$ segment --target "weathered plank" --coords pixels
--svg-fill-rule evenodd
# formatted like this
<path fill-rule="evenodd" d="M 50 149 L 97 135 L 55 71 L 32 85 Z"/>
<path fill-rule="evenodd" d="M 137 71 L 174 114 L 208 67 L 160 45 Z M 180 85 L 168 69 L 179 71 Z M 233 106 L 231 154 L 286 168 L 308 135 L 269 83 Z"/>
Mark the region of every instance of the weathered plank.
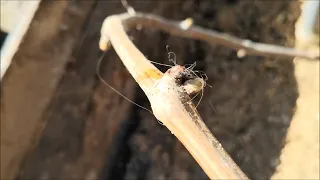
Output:
<path fill-rule="evenodd" d="M 101 53 L 98 47 L 98 43 L 101 25 L 104 18 L 112 13 L 116 3 L 110 2 L 106 5 L 99 1 L 89 19 L 82 39 L 78 41 L 80 45 L 78 49 L 74 51 L 74 61 L 69 62 L 66 66 L 67 70 L 60 81 L 54 96 L 48 108 L 41 118 L 47 123 L 42 133 L 39 143 L 27 157 L 20 172 L 19 178 L 24 179 L 24 178 L 75 179 L 88 178 L 90 179 L 98 177 L 105 164 L 107 154 L 112 154 L 114 139 L 119 132 L 123 121 L 127 120 L 128 111 L 131 106 L 130 102 L 124 100 L 100 81 L 96 76 L 96 66 Z M 109 52 L 103 60 L 101 71 L 104 78 L 117 89 L 130 98 L 133 98 L 135 85 L 133 80 L 127 73 L 124 67 L 119 66 L 121 62 L 115 53 Z"/>
<path fill-rule="evenodd" d="M 71 57 L 71 53 L 76 41 L 79 37 L 85 19 L 93 5 L 93 2 L 47 1 L 43 1 L 40 5 L 39 11 L 36 13 L 24 40 L 13 59 L 13 63 L 3 80 L 1 87 L 1 179 L 11 179 L 14 177 L 23 157 L 26 153 L 37 140 L 41 129 L 45 122 L 41 118 L 42 113 L 46 107 L 54 92 L 58 81 L 63 73 L 65 64 Z"/>

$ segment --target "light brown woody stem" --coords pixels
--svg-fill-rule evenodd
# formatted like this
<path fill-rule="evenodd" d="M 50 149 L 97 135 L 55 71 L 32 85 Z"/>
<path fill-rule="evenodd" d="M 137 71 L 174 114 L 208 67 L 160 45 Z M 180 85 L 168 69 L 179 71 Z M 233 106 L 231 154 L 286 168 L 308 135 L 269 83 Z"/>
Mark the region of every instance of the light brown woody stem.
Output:
<path fill-rule="evenodd" d="M 100 47 L 103 50 L 107 50 L 107 47 L 110 42 L 126 67 L 131 74 L 145 93 L 150 101 L 154 115 L 180 140 L 202 168 L 211 179 L 248 179 L 247 177 L 233 161 L 230 157 L 224 150 L 221 145 L 212 134 L 202 120 L 192 102 L 182 86 L 178 86 L 175 80 L 174 72 L 179 71 L 179 66 L 175 66 L 163 74 L 156 67 L 151 64 L 129 39 L 125 31 L 134 25 L 134 16 L 127 14 L 109 16 L 104 22 L 101 32 Z"/>

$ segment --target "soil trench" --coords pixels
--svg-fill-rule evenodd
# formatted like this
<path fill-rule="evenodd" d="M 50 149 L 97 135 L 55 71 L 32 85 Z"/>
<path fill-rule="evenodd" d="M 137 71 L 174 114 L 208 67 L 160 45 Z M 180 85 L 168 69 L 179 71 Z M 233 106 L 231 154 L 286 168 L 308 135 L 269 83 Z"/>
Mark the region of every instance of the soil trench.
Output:
<path fill-rule="evenodd" d="M 160 125 L 152 114 L 131 104 L 111 90 L 97 78 L 96 69 L 97 61 L 103 55 L 98 47 L 101 26 L 105 17 L 125 11 L 119 1 L 90 1 L 87 5 L 80 1 L 68 1 L 60 11 L 61 17 L 56 16 L 55 26 L 40 37 L 47 37 L 51 34 L 55 37 L 63 39 L 65 34 L 56 34 L 55 30 L 75 27 L 74 21 L 70 20 L 65 22 L 60 19 L 73 17 L 79 21 L 77 35 L 72 37 L 73 44 L 62 46 L 59 41 L 52 41 L 43 46 L 24 47 L 24 51 L 34 53 L 34 59 L 43 59 L 38 67 L 46 69 L 36 72 L 30 61 L 26 61 L 28 54 L 19 53 L 25 56 L 15 57 L 13 66 L 8 70 L 1 88 L 1 126 L 9 121 L 14 113 L 19 113 L 12 125 L 17 132 L 23 132 L 25 128 L 21 123 L 26 114 L 34 113 L 28 118 L 33 120 L 30 125 L 39 127 L 26 129 L 33 133 L 33 137 L 20 137 L 29 142 L 15 171 L 18 179 L 106 179 L 208 179 L 207 176 L 180 142 L 165 127 Z M 268 58 L 253 56 L 238 58 L 236 52 L 226 47 L 174 37 L 154 29 L 143 29 L 130 32 L 134 42 L 147 58 L 153 61 L 170 64 L 165 46 L 170 44 L 170 50 L 176 54 L 178 64 L 190 64 L 197 62 L 196 70 L 204 70 L 209 79 L 207 83 L 213 87 L 205 87 L 204 97 L 198 108 L 200 114 L 207 125 L 241 169 L 252 179 L 270 179 L 280 162 L 279 157 L 284 144 L 285 137 L 293 115 L 298 94 L 292 59 Z M 181 20 L 191 16 L 197 25 L 256 41 L 294 47 L 294 25 L 300 13 L 299 1 L 245 1 L 235 0 L 213 1 L 200 0 L 177 1 L 145 1 L 133 0 L 129 2 L 137 11 L 153 13 L 175 20 Z M 100 73 L 105 80 L 122 93 L 139 104 L 150 108 L 148 100 L 127 71 L 114 51 L 110 50 L 103 57 Z M 43 29 L 50 28 L 44 23 L 47 19 L 39 18 L 45 15 L 38 11 L 33 26 Z M 40 9 L 51 9 L 61 7 L 61 2 L 47 1 L 40 4 Z M 59 45 L 63 48 L 53 52 L 58 54 L 65 50 L 72 52 L 49 58 L 53 48 Z M 10 144 L 3 147 L 3 132 L 5 127 L 1 127 L 1 148 L 9 148 Z M 31 105 L 26 101 L 21 102 L 24 97 L 28 100 L 29 94 L 33 95 Z M 18 104 L 20 108 L 18 112 L 7 109 Z M 25 82 L 24 90 L 31 93 L 23 94 L 20 83 Z M 44 107 L 36 111 L 30 110 L 30 106 Z M 39 79 L 43 79 L 41 86 L 33 87 Z M 33 42 L 40 38 L 35 36 L 25 42 Z M 53 75 L 44 71 L 53 71 L 61 75 Z M 27 72 L 22 77 L 18 74 L 23 71 Z M 51 87 L 46 91 L 42 91 L 45 86 Z M 7 156 L 1 149 L 1 157 Z M 20 93 L 21 98 L 12 98 Z M 16 136 L 14 131 L 10 130 L 12 136 Z M 54 76 L 56 81 L 48 81 Z M 40 91 L 44 96 L 36 96 Z M 55 68 L 56 61 L 61 63 Z M 214 110 L 210 104 L 209 100 L 213 103 Z M 166 67 L 158 67 L 164 71 Z M 8 162 L 14 161 L 9 158 Z"/>

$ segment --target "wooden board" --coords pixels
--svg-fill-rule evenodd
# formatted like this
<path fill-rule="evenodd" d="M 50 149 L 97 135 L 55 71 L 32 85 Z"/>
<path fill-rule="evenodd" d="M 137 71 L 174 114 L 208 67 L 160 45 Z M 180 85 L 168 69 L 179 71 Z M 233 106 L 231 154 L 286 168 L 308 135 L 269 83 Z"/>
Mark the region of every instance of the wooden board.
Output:
<path fill-rule="evenodd" d="M 1 29 L 8 33 L 8 37 L 7 37 L 1 50 L 1 62 L 0 60 L 1 65 L 0 76 L 1 80 L 11 63 L 13 57 L 22 41 L 24 36 L 27 31 L 35 13 L 36 12 L 41 1 L 39 0 L 34 0 L 32 1 L 1 1 Z"/>
<path fill-rule="evenodd" d="M 18 51 L 14 56 L 12 65 L 1 83 L 1 179 L 13 179 L 25 155 L 35 144 L 46 121 L 42 118 L 42 114 L 45 110 L 54 94 L 58 82 L 64 72 L 64 67 L 71 58 L 71 53 L 75 46 L 84 25 L 86 18 L 92 7 L 93 2 L 79 2 L 73 3 L 65 1 L 43 1 L 40 5 L 39 11 L 35 15 L 34 19 L 30 26 L 25 38 Z"/>

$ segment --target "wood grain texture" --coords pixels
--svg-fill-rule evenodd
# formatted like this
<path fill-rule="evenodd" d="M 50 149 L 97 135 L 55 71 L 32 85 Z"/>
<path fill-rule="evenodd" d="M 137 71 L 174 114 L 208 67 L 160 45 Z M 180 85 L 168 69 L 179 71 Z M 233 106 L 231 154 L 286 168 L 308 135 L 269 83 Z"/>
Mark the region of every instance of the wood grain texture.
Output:
<path fill-rule="evenodd" d="M 87 15 L 92 6 L 91 2 L 78 2 L 74 4 L 66 1 L 58 1 L 54 2 L 44 1 L 40 4 L 39 10 L 36 14 L 24 39 L 13 59 L 13 63 L 1 83 L 1 179 L 13 179 L 19 168 L 20 164 L 23 160 L 26 153 L 35 146 L 40 135 L 41 130 L 46 122 L 42 117 L 42 113 L 47 107 L 59 80 L 64 72 L 64 67 L 71 56 L 72 51 L 78 38 Z"/>

